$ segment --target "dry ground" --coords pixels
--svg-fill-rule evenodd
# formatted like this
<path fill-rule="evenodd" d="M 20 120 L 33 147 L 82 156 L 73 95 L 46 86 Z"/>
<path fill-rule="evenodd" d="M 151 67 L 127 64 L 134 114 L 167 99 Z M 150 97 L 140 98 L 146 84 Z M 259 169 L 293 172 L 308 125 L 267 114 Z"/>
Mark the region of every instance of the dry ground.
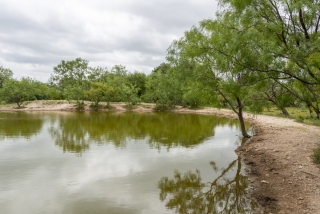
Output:
<path fill-rule="evenodd" d="M 320 142 L 320 127 L 318 127 L 297 123 L 289 119 L 272 117 L 270 116 L 245 114 L 245 118 L 253 124 L 255 135 L 244 145 L 238 148 L 236 152 L 243 157 L 243 159 L 247 166 L 247 172 L 252 191 L 252 195 L 260 205 L 260 207 L 257 213 L 268 213 L 301 214 L 305 213 L 312 214 L 320 214 L 320 167 L 312 162 L 313 149 L 319 146 Z M 74 104 L 70 104 L 66 101 L 36 101 L 27 103 L 24 109 L 15 109 L 15 105 L 4 105 L 0 106 L 0 111 L 75 111 Z M 228 110 L 209 108 L 198 110 L 193 110 L 178 108 L 174 111 L 181 112 L 193 112 L 207 114 L 212 114 L 227 117 L 236 118 L 235 114 Z M 152 111 L 152 105 L 148 104 L 143 104 L 133 110 L 136 111 Z M 123 104 L 112 104 L 117 111 L 127 111 Z M 86 110 L 89 110 L 89 103 L 86 103 Z"/>

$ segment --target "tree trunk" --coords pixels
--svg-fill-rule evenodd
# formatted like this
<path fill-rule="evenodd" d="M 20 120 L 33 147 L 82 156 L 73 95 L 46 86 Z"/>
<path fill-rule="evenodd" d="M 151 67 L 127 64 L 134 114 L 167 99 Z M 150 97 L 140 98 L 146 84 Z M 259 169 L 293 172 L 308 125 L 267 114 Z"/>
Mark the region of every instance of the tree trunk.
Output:
<path fill-rule="evenodd" d="M 241 130 L 243 137 L 247 138 L 251 138 L 251 137 L 246 131 L 243 115 L 243 107 L 241 101 L 239 97 L 236 97 L 237 102 L 238 106 L 238 111 L 236 108 L 224 94 L 219 90 L 218 89 L 219 94 L 223 97 L 226 102 L 231 108 L 238 116 L 239 122 L 240 122 Z"/>
<path fill-rule="evenodd" d="M 308 106 L 308 107 L 310 118 L 312 118 L 312 111 L 311 106 Z"/>
<path fill-rule="evenodd" d="M 20 100 L 22 99 L 18 98 L 15 98 L 14 101 L 18 106 L 18 108 L 20 108 L 22 103 L 24 102 Z"/>
<path fill-rule="evenodd" d="M 243 116 L 243 107 L 240 99 L 238 98 L 237 97 L 238 109 L 238 113 L 237 113 L 239 120 L 241 128 L 241 130 L 243 137 L 247 138 L 251 138 L 251 137 L 247 132 L 245 126 L 245 122 Z"/>
<path fill-rule="evenodd" d="M 282 108 L 281 110 L 284 115 L 288 117 L 290 116 L 287 110 L 285 109 L 287 108 Z"/>
<path fill-rule="evenodd" d="M 268 100 L 274 104 L 274 105 L 280 109 L 285 116 L 289 117 L 289 114 L 287 110 L 285 109 L 287 108 L 282 107 L 284 108 L 280 107 L 280 104 L 274 99 L 268 98 Z"/>

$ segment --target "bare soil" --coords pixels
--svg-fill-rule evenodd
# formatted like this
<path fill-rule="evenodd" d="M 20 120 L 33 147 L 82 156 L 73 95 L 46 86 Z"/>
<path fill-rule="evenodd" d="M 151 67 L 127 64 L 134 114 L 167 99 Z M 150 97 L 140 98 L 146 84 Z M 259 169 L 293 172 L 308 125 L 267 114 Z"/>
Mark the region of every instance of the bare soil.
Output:
<path fill-rule="evenodd" d="M 262 115 L 253 115 L 245 113 L 245 119 L 253 124 L 255 134 L 247 143 L 237 149 L 237 154 L 241 155 L 245 164 L 251 187 L 251 193 L 253 198 L 257 201 L 260 206 L 255 213 L 304 214 L 320 214 L 320 166 L 313 163 L 312 158 L 313 150 L 320 145 L 320 127 L 311 126 L 295 122 L 290 119 L 273 117 Z M 76 110 L 75 105 L 65 101 L 36 101 L 34 102 L 28 102 L 23 109 L 16 109 L 16 105 L 0 105 L 0 111 L 72 111 Z M 199 110 L 192 110 L 179 107 L 173 111 L 180 112 L 184 112 L 210 114 L 232 118 L 237 118 L 233 112 L 228 110 L 211 108 L 206 108 Z M 151 104 L 142 104 L 132 110 L 141 112 L 152 111 L 154 106 Z M 112 104 L 116 111 L 127 111 L 124 104 Z M 86 103 L 85 111 L 90 110 L 89 103 Z"/>

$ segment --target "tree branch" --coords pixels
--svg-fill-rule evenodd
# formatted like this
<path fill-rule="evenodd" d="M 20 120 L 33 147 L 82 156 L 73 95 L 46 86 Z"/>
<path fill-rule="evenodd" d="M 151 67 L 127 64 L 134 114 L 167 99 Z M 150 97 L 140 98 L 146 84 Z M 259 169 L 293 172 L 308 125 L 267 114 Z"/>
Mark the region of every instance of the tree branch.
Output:
<path fill-rule="evenodd" d="M 305 25 L 304 19 L 303 18 L 302 9 L 300 9 L 299 12 L 299 20 L 302 26 L 305 36 L 305 37 L 308 41 L 310 38 L 309 33 L 308 35 L 308 31 Z"/>
<path fill-rule="evenodd" d="M 239 113 L 234 107 L 227 97 L 218 89 L 218 92 L 224 99 L 236 114 L 238 115 Z"/>

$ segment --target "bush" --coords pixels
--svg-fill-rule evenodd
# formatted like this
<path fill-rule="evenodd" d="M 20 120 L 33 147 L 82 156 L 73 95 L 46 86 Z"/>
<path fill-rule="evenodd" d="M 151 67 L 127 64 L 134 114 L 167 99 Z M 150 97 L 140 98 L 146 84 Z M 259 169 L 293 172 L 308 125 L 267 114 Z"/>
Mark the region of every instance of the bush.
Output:
<path fill-rule="evenodd" d="M 101 107 L 102 109 L 102 106 L 98 104 L 94 103 L 91 103 L 89 107 L 92 109 L 95 109 L 93 110 L 98 111 Z"/>
<path fill-rule="evenodd" d="M 173 107 L 163 104 L 156 103 L 155 107 L 154 108 L 155 111 L 164 111 L 173 109 L 175 107 Z"/>
<path fill-rule="evenodd" d="M 320 164 L 320 145 L 318 148 L 314 149 L 313 159 L 314 163 L 319 164 Z"/>
<path fill-rule="evenodd" d="M 76 105 L 76 107 L 77 111 L 81 111 L 84 110 L 85 104 L 83 101 L 78 101 Z"/>

